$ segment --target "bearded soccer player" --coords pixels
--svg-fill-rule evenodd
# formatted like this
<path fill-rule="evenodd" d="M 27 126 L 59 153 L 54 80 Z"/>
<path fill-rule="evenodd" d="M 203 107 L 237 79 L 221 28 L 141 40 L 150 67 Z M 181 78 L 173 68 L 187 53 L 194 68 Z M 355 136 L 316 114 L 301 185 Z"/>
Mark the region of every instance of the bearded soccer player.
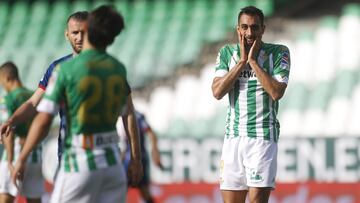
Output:
<path fill-rule="evenodd" d="M 267 203 L 271 190 L 275 188 L 275 182 L 277 163 L 277 143 L 279 136 L 279 123 L 277 119 L 278 101 L 283 95 L 287 86 L 290 67 L 290 56 L 288 48 L 282 45 L 272 44 L 263 42 L 262 39 L 265 29 L 263 12 L 254 6 L 242 8 L 238 16 L 237 34 L 239 40 L 238 44 L 224 46 L 219 52 L 216 65 L 215 77 L 212 84 L 213 95 L 218 100 L 229 94 L 229 104 L 220 167 L 220 188 L 225 203 L 245 203 L 247 193 L 251 203 Z"/>

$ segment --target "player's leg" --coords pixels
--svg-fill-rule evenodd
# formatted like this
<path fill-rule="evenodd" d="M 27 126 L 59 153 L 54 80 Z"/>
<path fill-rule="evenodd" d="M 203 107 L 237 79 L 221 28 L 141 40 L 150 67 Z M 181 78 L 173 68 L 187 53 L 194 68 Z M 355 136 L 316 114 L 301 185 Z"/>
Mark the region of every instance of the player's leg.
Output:
<path fill-rule="evenodd" d="M 41 203 L 41 198 L 26 198 L 27 202 L 28 203 Z"/>
<path fill-rule="evenodd" d="M 13 203 L 17 194 L 17 190 L 14 184 L 11 182 L 10 171 L 8 167 L 8 165 L 6 161 L 0 161 L 0 203 Z"/>
<path fill-rule="evenodd" d="M 28 163 L 25 170 L 24 179 L 22 186 L 21 195 L 25 197 L 26 197 L 28 203 L 41 203 L 41 197 L 44 193 L 44 180 L 42 174 L 41 162 L 39 163 Z"/>
<path fill-rule="evenodd" d="M 275 187 L 275 181 L 277 166 L 277 143 L 268 140 L 247 138 L 247 143 L 245 146 L 244 163 L 246 170 L 246 174 L 247 184 L 249 188 L 249 197 L 250 203 L 267 203 L 271 192 Z"/>
<path fill-rule="evenodd" d="M 224 203 L 245 203 L 247 192 L 247 190 L 238 191 L 230 190 L 221 190 L 221 192 L 223 199 Z"/>
<path fill-rule="evenodd" d="M 154 201 L 151 195 L 149 187 L 149 184 L 143 184 L 138 187 L 142 197 L 146 203 L 154 203 Z"/>
<path fill-rule="evenodd" d="M 3 193 L 1 193 L 0 196 L 0 203 L 13 203 L 15 199 L 15 197 L 9 194 Z"/>
<path fill-rule="evenodd" d="M 143 177 L 139 184 L 138 188 L 142 197 L 146 203 L 153 203 L 154 201 L 151 195 L 150 190 L 150 178 L 149 169 L 150 165 L 149 161 L 148 156 L 147 154 L 143 154 L 142 162 L 143 168 Z"/>
<path fill-rule="evenodd" d="M 56 179 L 54 190 L 52 194 L 50 202 L 53 203 L 98 203 L 97 199 L 100 192 L 102 179 L 100 170 L 91 171 L 71 172 L 65 172 L 63 168 L 61 168 Z"/>
<path fill-rule="evenodd" d="M 249 189 L 249 197 L 250 203 L 268 203 L 268 202 L 272 188 L 271 187 L 263 188 L 253 188 L 253 187 Z"/>
<path fill-rule="evenodd" d="M 243 137 L 235 137 L 231 138 L 224 138 L 224 142 L 222 151 L 220 167 L 220 188 L 224 203 L 244 203 L 247 195 L 248 187 L 246 181 L 246 177 L 245 168 L 242 163 L 243 162 L 242 153 Z"/>

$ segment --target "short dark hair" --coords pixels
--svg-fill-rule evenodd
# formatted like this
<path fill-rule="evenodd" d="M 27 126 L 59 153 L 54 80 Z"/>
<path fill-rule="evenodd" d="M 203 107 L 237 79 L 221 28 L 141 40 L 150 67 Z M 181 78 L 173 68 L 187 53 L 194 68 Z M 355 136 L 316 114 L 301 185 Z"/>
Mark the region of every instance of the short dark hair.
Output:
<path fill-rule="evenodd" d="M 262 11 L 262 10 L 259 9 L 254 6 L 249 6 L 242 8 L 239 13 L 238 16 L 238 25 L 240 22 L 240 17 L 244 14 L 245 14 L 253 16 L 258 16 L 260 18 L 261 24 L 262 25 L 264 25 L 264 15 Z"/>
<path fill-rule="evenodd" d="M 8 77 L 13 80 L 19 80 L 19 75 L 17 66 L 12 62 L 10 61 L 8 61 L 6 62 L 0 66 L 0 73 L 1 71 L 3 75 L 4 74 Z"/>
<path fill-rule="evenodd" d="M 125 25 L 124 20 L 121 14 L 116 11 L 115 8 L 109 5 L 104 5 L 97 8 L 90 13 L 88 19 L 88 38 L 89 42 L 97 48 L 104 48 L 113 43 L 116 36 L 124 29 Z"/>
<path fill-rule="evenodd" d="M 70 20 L 71 19 L 78 21 L 86 21 L 88 17 L 88 12 L 86 11 L 78 11 L 72 14 L 68 17 L 67 22 L 67 24 Z"/>

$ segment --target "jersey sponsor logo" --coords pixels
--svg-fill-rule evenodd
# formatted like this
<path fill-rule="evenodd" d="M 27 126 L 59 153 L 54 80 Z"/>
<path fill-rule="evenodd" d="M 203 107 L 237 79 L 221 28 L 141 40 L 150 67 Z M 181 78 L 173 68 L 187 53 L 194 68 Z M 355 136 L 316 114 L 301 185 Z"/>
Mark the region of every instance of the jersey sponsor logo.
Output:
<path fill-rule="evenodd" d="M 254 71 L 249 70 L 245 70 L 240 73 L 240 77 L 245 78 L 252 78 L 256 77 L 256 75 Z"/>
<path fill-rule="evenodd" d="M 101 134 L 87 135 L 83 135 L 82 140 L 82 148 L 86 149 L 103 148 L 109 146 L 113 144 L 117 144 L 119 141 L 119 137 L 116 133 L 113 133 L 109 134 Z"/>

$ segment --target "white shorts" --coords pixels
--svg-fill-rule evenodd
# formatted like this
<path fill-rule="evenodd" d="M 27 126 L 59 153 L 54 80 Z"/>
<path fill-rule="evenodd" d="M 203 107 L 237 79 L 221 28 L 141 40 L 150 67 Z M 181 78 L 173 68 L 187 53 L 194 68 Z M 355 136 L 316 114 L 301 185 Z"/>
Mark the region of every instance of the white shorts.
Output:
<path fill-rule="evenodd" d="M 127 181 L 125 171 L 123 166 L 120 162 L 119 164 L 107 168 L 99 169 L 93 171 L 71 172 L 65 172 L 63 168 L 61 168 L 56 178 L 54 190 L 51 197 L 51 203 L 121 203 L 125 203 L 126 199 L 127 187 Z"/>
<path fill-rule="evenodd" d="M 41 163 L 32 164 L 27 162 L 24 174 L 24 179 L 21 183 L 20 191 L 17 190 L 16 186 L 12 183 L 10 175 L 10 171 L 8 165 L 6 161 L 2 161 L 0 164 L 0 193 L 7 194 L 11 195 L 15 197 L 19 194 L 27 198 L 40 198 L 44 192 L 44 182 L 43 177 L 41 171 Z"/>
<path fill-rule="evenodd" d="M 224 139 L 221 158 L 220 169 L 220 190 L 247 190 L 251 187 L 270 187 L 275 188 L 275 181 L 277 166 L 277 143 L 259 138 L 253 138 L 242 136 L 229 138 Z"/>

